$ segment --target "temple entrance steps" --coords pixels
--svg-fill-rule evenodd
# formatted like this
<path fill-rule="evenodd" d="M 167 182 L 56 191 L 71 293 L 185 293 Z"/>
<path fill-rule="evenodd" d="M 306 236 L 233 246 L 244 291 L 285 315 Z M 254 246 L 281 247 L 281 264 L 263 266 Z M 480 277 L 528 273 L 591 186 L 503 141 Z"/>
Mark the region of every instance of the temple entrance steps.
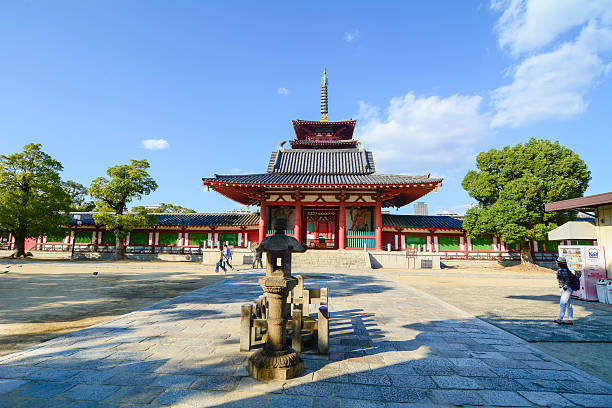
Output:
<path fill-rule="evenodd" d="M 337 267 L 353 269 L 371 269 L 370 259 L 367 252 L 356 250 L 314 250 L 309 250 L 304 253 L 292 253 L 292 267 L 298 268 L 319 267 Z"/>

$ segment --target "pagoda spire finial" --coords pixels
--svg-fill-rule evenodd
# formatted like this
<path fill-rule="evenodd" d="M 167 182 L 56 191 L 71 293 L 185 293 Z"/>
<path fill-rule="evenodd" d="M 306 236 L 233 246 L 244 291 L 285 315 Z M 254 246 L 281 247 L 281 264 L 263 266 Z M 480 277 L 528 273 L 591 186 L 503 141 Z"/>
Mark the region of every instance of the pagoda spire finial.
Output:
<path fill-rule="evenodd" d="M 327 121 L 328 107 L 328 95 L 327 91 L 328 79 L 326 75 L 326 68 L 324 68 L 324 73 L 321 82 L 322 86 L 321 97 L 321 112 L 322 116 L 321 121 Z"/>

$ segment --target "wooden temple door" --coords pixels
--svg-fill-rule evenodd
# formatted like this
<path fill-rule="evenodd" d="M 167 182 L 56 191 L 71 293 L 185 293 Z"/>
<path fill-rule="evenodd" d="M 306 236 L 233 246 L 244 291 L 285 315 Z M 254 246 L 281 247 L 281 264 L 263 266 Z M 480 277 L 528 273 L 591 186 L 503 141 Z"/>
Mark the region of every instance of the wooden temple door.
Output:
<path fill-rule="evenodd" d="M 313 210 L 309 210 L 306 215 L 307 229 L 307 245 L 309 248 L 324 249 L 333 249 L 337 248 L 336 226 L 336 221 L 337 215 L 335 211 Z"/>

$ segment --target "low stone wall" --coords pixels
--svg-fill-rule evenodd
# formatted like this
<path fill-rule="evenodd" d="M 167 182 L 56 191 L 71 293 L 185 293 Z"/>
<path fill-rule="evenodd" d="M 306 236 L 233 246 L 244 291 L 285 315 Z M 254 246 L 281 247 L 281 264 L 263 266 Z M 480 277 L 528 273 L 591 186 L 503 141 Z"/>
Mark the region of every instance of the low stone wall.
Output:
<path fill-rule="evenodd" d="M 515 260 L 472 260 L 474 259 L 462 260 L 458 259 L 454 260 L 448 260 L 446 259 L 441 262 L 443 268 L 464 268 L 485 267 L 489 268 L 502 267 L 507 267 L 519 265 L 521 261 Z M 536 261 L 536 264 L 542 267 L 553 269 L 557 269 L 556 263 L 551 261 Z"/>

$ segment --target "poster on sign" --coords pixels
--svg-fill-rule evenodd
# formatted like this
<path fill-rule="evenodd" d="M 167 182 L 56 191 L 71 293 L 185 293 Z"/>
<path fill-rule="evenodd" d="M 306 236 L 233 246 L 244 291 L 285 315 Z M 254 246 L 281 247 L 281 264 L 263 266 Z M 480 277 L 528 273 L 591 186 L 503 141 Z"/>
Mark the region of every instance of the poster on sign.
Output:
<path fill-rule="evenodd" d="M 559 255 L 566 258 L 568 267 L 571 271 L 581 273 L 580 277 L 581 285 L 580 290 L 574 292 L 571 296 L 584 300 L 597 301 L 596 284 L 598 280 L 606 277 L 604 248 L 601 246 L 591 246 L 569 245 L 567 246 L 558 246 Z"/>

